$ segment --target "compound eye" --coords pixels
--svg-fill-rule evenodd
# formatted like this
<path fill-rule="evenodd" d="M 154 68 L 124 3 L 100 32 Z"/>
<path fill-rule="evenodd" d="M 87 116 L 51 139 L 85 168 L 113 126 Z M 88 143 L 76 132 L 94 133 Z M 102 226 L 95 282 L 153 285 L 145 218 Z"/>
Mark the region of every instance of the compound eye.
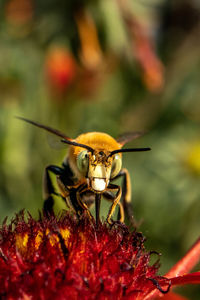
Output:
<path fill-rule="evenodd" d="M 122 160 L 120 155 L 119 154 L 115 154 L 113 158 L 112 166 L 111 171 L 111 178 L 115 178 L 113 177 L 117 176 L 121 169 L 122 165 Z"/>
<path fill-rule="evenodd" d="M 87 150 L 83 150 L 85 151 L 81 151 L 78 155 L 77 160 L 77 166 L 80 172 L 85 175 L 87 174 L 89 165 L 89 157 L 88 152 Z"/>

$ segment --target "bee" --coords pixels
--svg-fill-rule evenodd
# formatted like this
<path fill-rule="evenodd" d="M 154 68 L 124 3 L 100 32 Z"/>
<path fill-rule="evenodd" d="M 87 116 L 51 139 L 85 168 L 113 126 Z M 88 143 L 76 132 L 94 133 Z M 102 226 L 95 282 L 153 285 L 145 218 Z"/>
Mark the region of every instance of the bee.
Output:
<path fill-rule="evenodd" d="M 60 195 L 66 204 L 79 218 L 85 211 L 91 220 L 93 219 L 92 215 L 90 211 L 90 206 L 95 202 L 95 209 L 96 225 L 98 226 L 100 219 L 100 206 L 102 197 L 112 203 L 108 212 L 106 220 L 109 224 L 113 224 L 112 216 L 117 206 L 119 207 L 117 220 L 124 223 L 125 213 L 131 223 L 135 226 L 133 215 L 133 211 L 131 203 L 131 184 L 129 172 L 126 168 L 122 168 L 122 153 L 127 152 L 147 151 L 151 148 L 121 148 L 128 142 L 142 135 L 139 131 L 125 134 L 116 139 L 105 133 L 99 132 L 93 132 L 83 133 L 73 140 L 60 131 L 25 118 L 17 117 L 17 118 L 43 129 L 61 138 L 61 142 L 69 145 L 68 153 L 65 157 L 62 166 L 53 165 L 49 165 L 45 168 L 43 180 L 43 196 L 44 200 L 43 209 L 44 214 L 48 216 L 53 214 L 54 199 L 53 195 Z M 59 193 L 55 190 L 49 173 L 55 174 Z M 121 176 L 122 179 L 122 187 L 113 183 L 113 181 Z"/>

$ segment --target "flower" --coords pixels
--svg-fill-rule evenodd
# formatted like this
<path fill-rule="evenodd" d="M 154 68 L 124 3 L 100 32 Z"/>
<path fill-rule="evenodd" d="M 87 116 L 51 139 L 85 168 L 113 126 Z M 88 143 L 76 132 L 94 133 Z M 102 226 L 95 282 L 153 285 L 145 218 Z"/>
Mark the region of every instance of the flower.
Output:
<path fill-rule="evenodd" d="M 4 222 L 0 231 L 0 293 L 1 299 L 122 299 L 153 299 L 168 292 L 171 285 L 189 282 L 200 282 L 200 276 L 198 272 L 190 275 L 174 277 L 175 271 L 173 270 L 163 277 L 157 275 L 159 264 L 157 260 L 152 266 L 149 262 L 152 252 L 147 252 L 144 247 L 144 238 L 142 234 L 135 231 L 131 233 L 124 224 L 116 223 L 112 226 L 101 222 L 97 228 L 85 215 L 79 220 L 67 212 L 48 218 L 42 216 L 37 222 L 29 214 L 26 221 L 22 211 L 8 225 Z M 184 266 L 177 275 L 182 275 L 182 271 L 189 272 L 188 261 L 193 265 L 199 258 L 200 240 L 192 249 L 192 262 L 188 259 L 181 261 Z"/>
<path fill-rule="evenodd" d="M 119 9 L 121 13 L 125 26 L 130 37 L 131 45 L 134 55 L 140 66 L 142 70 L 142 75 L 143 81 L 149 91 L 155 93 L 159 92 L 163 90 L 165 84 L 164 79 L 164 66 L 158 56 L 157 56 L 154 44 L 154 40 L 149 32 L 150 31 L 139 19 L 135 17 L 130 8 L 125 1 L 118 0 Z"/>
<path fill-rule="evenodd" d="M 61 94 L 65 93 L 74 80 L 76 76 L 76 64 L 74 59 L 72 55 L 69 51 L 69 50 L 63 47 L 59 46 L 55 46 L 51 48 L 47 54 L 45 65 L 45 71 L 47 78 L 49 84 L 52 90 L 56 93 Z"/>
<path fill-rule="evenodd" d="M 14 26 L 26 25 L 32 20 L 34 12 L 32 0 L 10 0 L 6 2 L 5 8 L 5 12 L 6 20 L 11 24 Z"/>

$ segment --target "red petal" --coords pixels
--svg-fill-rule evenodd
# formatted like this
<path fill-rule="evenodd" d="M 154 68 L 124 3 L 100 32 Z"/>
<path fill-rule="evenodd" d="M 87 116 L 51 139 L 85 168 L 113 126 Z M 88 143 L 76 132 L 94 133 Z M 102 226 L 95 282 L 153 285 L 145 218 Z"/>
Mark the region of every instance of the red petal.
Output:
<path fill-rule="evenodd" d="M 200 271 L 194 273 L 188 274 L 181 276 L 175 277 L 170 279 L 172 285 L 176 285 L 193 284 L 199 284 L 200 282 Z M 150 299 L 158 299 L 162 297 L 163 300 L 186 300 L 188 299 L 184 297 L 179 295 L 172 292 L 169 293 L 165 295 L 161 294 L 157 295 L 152 293 L 153 298 L 147 298 Z"/>
<path fill-rule="evenodd" d="M 199 262 L 200 258 L 200 237 L 192 247 L 181 260 L 178 261 L 165 276 L 168 278 L 176 277 L 184 274 L 187 273 Z"/>
<path fill-rule="evenodd" d="M 200 271 L 198 272 L 193 273 L 180 276 L 172 278 L 171 277 L 171 281 L 172 285 L 176 285 L 193 284 L 200 284 Z"/>

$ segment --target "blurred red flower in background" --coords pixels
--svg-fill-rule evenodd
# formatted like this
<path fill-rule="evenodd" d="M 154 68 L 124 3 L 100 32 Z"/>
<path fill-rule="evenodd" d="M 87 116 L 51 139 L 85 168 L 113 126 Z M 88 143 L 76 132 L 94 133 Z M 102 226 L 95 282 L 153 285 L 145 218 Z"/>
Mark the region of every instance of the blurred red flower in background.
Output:
<path fill-rule="evenodd" d="M 45 65 L 45 72 L 49 86 L 53 94 L 59 95 L 57 96 L 61 95 L 66 92 L 66 91 L 72 83 L 75 78 L 76 74 L 76 64 L 72 54 L 69 51 L 69 50 L 63 47 L 59 46 L 55 46 L 47 53 Z"/>
<path fill-rule="evenodd" d="M 130 39 L 130 43 L 132 50 L 133 56 L 135 56 L 137 62 L 138 62 L 142 72 L 142 78 L 145 85 L 147 89 L 151 92 L 156 93 L 161 91 L 164 87 L 165 82 L 164 81 L 164 66 L 156 53 L 155 42 L 152 36 L 149 32 L 148 27 L 143 24 L 132 12 L 128 1 L 124 1 L 118 0 L 117 2 Z"/>
<path fill-rule="evenodd" d="M 124 224 L 116 224 L 110 227 L 106 223 L 100 224 L 98 228 L 84 216 L 79 220 L 65 212 L 60 217 L 42 218 L 36 222 L 29 214 L 26 222 L 23 213 L 19 213 L 8 226 L 4 221 L 0 233 L 0 289 L 1 299 L 138 299 L 155 299 L 168 293 L 171 285 L 189 283 L 200 283 L 200 272 L 182 276 L 186 272 L 199 260 L 200 252 L 200 241 L 191 249 L 183 260 L 179 263 L 164 277 L 156 275 L 159 267 L 158 260 L 151 266 L 149 262 L 152 252 L 147 252 L 144 247 L 144 238 L 141 233 L 135 231 L 131 233 Z M 174 299 L 175 295 L 170 293 L 167 299 Z"/>
<path fill-rule="evenodd" d="M 11 24 L 15 26 L 24 25 L 25 25 L 29 22 L 30 22 L 33 17 L 34 11 L 33 3 L 32 0 L 10 0 L 5 2 L 5 10 L 6 20 Z"/>

